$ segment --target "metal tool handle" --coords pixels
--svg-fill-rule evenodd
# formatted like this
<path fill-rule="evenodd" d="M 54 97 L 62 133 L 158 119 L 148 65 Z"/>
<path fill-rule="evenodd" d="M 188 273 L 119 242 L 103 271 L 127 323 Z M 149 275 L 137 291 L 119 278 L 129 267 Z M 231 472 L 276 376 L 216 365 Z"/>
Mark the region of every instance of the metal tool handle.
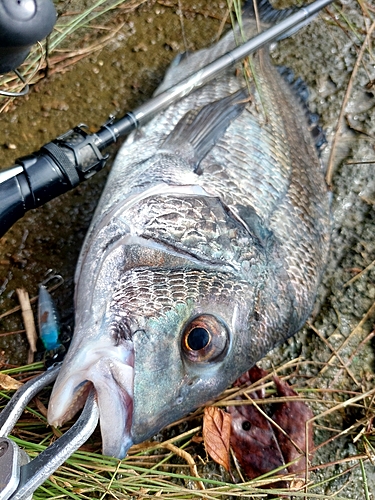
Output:
<path fill-rule="evenodd" d="M 46 386 L 54 382 L 62 364 L 58 364 L 40 375 L 27 382 L 16 392 L 0 415 L 0 500 L 29 500 L 34 491 L 91 436 L 97 425 L 99 418 L 99 413 L 94 389 L 91 390 L 81 415 L 70 429 L 29 463 L 26 455 L 14 442 L 7 438 L 29 401 Z"/>
<path fill-rule="evenodd" d="M 46 371 L 30 380 L 17 390 L 2 412 L 0 414 L 0 436 L 5 437 L 9 435 L 30 400 L 39 393 L 41 389 L 55 381 L 61 367 L 61 362 L 59 364 Z"/>
<path fill-rule="evenodd" d="M 75 452 L 80 446 L 84 444 L 94 431 L 99 421 L 99 412 L 94 389 L 92 389 L 89 394 L 85 405 L 79 418 L 74 424 L 66 433 L 47 448 L 35 458 L 27 464 L 21 467 L 19 485 L 16 491 L 10 498 L 10 500 L 27 500 L 33 492 Z"/>
<path fill-rule="evenodd" d="M 30 459 L 26 453 L 22 450 L 10 439 L 4 437 L 0 439 L 0 500 L 8 500 L 17 489 L 19 485 L 21 467 L 29 462 Z M 25 500 L 31 500 L 31 496 L 24 499 Z"/>

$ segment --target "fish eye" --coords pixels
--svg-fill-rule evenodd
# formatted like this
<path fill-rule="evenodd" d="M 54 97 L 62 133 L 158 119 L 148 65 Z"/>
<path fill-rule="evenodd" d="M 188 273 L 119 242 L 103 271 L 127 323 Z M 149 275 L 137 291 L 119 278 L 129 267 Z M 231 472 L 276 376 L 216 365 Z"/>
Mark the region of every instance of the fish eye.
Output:
<path fill-rule="evenodd" d="M 226 325 L 213 315 L 205 314 L 196 317 L 189 322 L 184 328 L 182 338 L 182 350 L 187 359 L 193 362 L 210 362 L 218 359 L 226 352 L 229 341 L 229 334 Z"/>

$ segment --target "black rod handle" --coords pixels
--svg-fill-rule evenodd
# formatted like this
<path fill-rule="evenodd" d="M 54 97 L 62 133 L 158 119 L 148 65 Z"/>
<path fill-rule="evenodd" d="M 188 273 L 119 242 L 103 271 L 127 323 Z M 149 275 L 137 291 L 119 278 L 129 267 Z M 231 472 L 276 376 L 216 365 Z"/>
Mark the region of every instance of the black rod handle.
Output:
<path fill-rule="evenodd" d="M 19 219 L 29 210 L 40 206 L 55 197 L 69 190 L 72 186 L 69 180 L 49 156 L 41 154 L 39 155 L 31 155 L 17 160 L 20 164 L 0 174 L 0 237 Z M 6 179 L 1 182 L 2 177 Z"/>
<path fill-rule="evenodd" d="M 37 152 L 16 160 L 18 165 L 0 173 L 0 237 L 20 218 L 29 210 L 40 206 L 54 198 L 68 191 L 104 167 L 107 157 L 102 155 L 96 144 L 98 137 L 94 134 L 89 134 L 81 127 L 76 127 L 52 142 L 45 145 Z"/>

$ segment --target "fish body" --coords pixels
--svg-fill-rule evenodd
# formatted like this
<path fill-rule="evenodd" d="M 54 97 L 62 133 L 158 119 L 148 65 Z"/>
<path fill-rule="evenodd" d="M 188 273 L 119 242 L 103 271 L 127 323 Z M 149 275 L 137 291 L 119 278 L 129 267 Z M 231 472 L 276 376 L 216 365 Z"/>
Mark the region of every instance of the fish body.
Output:
<path fill-rule="evenodd" d="M 97 392 L 104 453 L 122 458 L 132 444 L 149 438 L 163 427 L 216 396 L 270 350 L 295 333 L 302 326 L 311 310 L 327 257 L 329 242 L 329 200 L 321 164 L 307 124 L 305 111 L 291 89 L 271 63 L 266 50 L 261 50 L 253 59 L 257 81 L 247 85 L 242 72 L 231 68 L 220 77 L 171 106 L 130 137 L 118 154 L 84 244 L 77 269 L 75 302 L 76 312 L 74 337 L 51 396 L 48 418 L 50 423 L 58 426 L 81 407 L 92 383 Z M 170 67 L 158 92 L 165 90 L 235 46 L 234 33 L 229 33 L 213 47 L 182 58 Z M 248 37 L 255 34 L 254 23 L 248 22 L 246 28 Z"/>

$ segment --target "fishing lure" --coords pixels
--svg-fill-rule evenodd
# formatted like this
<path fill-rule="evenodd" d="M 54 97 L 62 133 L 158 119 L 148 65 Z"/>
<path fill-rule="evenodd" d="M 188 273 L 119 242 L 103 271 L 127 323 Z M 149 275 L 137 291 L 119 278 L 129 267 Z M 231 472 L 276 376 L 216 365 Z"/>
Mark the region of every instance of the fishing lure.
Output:
<path fill-rule="evenodd" d="M 40 285 L 39 289 L 38 306 L 38 311 L 39 333 L 41 341 L 45 350 L 45 362 L 47 366 L 62 360 L 65 355 L 66 350 L 61 340 L 61 329 L 59 317 L 53 300 L 45 285 Z"/>

